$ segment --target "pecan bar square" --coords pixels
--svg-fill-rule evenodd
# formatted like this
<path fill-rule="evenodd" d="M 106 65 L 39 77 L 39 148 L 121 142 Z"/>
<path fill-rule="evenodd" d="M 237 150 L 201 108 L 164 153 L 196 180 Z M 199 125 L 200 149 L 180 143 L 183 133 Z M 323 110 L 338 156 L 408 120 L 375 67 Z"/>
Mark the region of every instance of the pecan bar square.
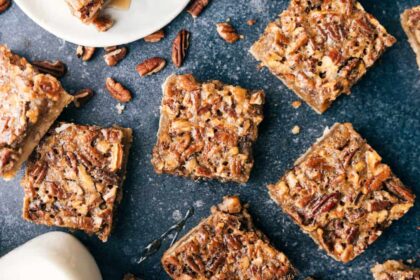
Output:
<path fill-rule="evenodd" d="M 66 0 L 66 2 L 70 8 L 71 11 L 73 15 L 80 19 L 81 21 L 85 23 L 89 23 L 93 21 L 98 15 L 106 2 L 103 0 Z"/>
<path fill-rule="evenodd" d="M 237 196 L 225 197 L 222 203 L 212 208 L 212 214 L 178 241 L 163 255 L 162 260 L 163 267 L 172 279 L 198 279 L 202 280 L 209 279 L 249 279 L 286 280 L 293 279 L 296 272 L 287 257 L 269 244 L 269 240 L 262 232 L 255 228 L 246 207 L 242 206 Z"/>
<path fill-rule="evenodd" d="M 222 181 L 233 181 L 241 183 L 247 182 L 253 165 L 252 146 L 257 138 L 259 124 L 263 119 L 263 105 L 265 97 L 263 91 L 251 91 L 235 86 L 225 85 L 218 81 L 212 81 L 200 83 L 191 75 L 171 75 L 163 85 L 163 98 L 161 108 L 161 116 L 157 142 L 152 154 L 152 163 L 157 173 L 166 173 L 190 177 L 194 179 L 218 179 Z"/>
<path fill-rule="evenodd" d="M 96 234 L 103 242 L 107 241 L 111 231 L 116 206 L 122 198 L 122 185 L 125 175 L 125 168 L 132 137 L 132 129 L 115 127 L 111 128 L 102 128 L 94 126 L 85 126 L 68 123 L 62 123 L 58 126 L 51 129 L 31 156 L 28 161 L 26 173 L 22 182 L 25 194 L 23 210 L 23 218 L 34 223 L 82 230 L 89 234 Z"/>
<path fill-rule="evenodd" d="M 350 94 L 350 89 L 365 73 L 367 68 L 371 67 L 384 51 L 395 43 L 395 38 L 388 34 L 384 27 L 371 15 L 364 11 L 360 3 L 350 0 L 333 0 L 329 1 L 315 0 L 304 1 L 292 0 L 286 10 L 281 13 L 276 21 L 269 23 L 263 35 L 250 49 L 251 54 L 265 66 L 275 75 L 318 113 L 323 113 L 341 93 Z"/>
<path fill-rule="evenodd" d="M 377 264 L 371 269 L 373 276 L 375 280 L 420 280 L 420 269 L 407 266 L 401 261 L 389 260 L 382 264 Z"/>
<path fill-rule="evenodd" d="M 417 57 L 417 62 L 420 71 L 420 6 L 417 6 L 410 9 L 404 11 L 401 15 L 401 24 L 406 34 L 407 34 L 408 40 Z"/>
<path fill-rule="evenodd" d="M 278 183 L 268 186 L 270 196 L 312 239 L 332 257 L 337 260 L 345 263 L 351 261 L 360 254 L 382 234 L 383 230 L 391 224 L 393 220 L 399 219 L 413 206 L 415 197 L 392 172 L 387 164 L 381 163 L 381 158 L 353 128 L 350 123 L 337 123 L 315 144 L 301 157 L 295 162 L 295 166 L 282 177 Z"/>
<path fill-rule="evenodd" d="M 1 99 L 0 106 L 0 176 L 7 180 L 12 179 L 22 164 L 29 156 L 40 140 L 63 110 L 73 99 L 62 87 L 59 81 L 52 76 L 39 73 L 27 60 L 13 53 L 5 45 L 0 45 L 0 95 Z"/>

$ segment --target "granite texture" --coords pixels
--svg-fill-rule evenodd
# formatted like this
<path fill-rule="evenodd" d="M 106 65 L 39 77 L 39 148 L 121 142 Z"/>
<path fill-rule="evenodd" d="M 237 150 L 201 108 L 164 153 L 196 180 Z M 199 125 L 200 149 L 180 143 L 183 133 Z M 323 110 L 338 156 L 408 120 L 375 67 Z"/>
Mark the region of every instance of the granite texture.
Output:
<path fill-rule="evenodd" d="M 48 33 L 31 21 L 16 5 L 0 16 L 0 43 L 5 43 L 14 51 L 30 59 L 61 59 L 68 65 L 69 71 L 62 82 L 71 93 L 89 86 L 96 91 L 95 97 L 81 109 L 67 109 L 60 119 L 79 123 L 106 126 L 116 124 L 133 128 L 135 136 L 130 158 L 122 203 L 118 213 L 116 226 L 108 242 L 104 244 L 97 239 L 78 232 L 74 233 L 91 251 L 98 263 L 105 279 L 120 279 L 125 272 L 131 271 L 147 279 L 168 279 L 160 264 L 162 251 L 140 265 L 130 265 L 130 259 L 139 254 L 147 243 L 157 237 L 185 213 L 190 205 L 196 206 L 196 213 L 186 226 L 186 230 L 192 228 L 202 218 L 208 215 L 211 205 L 220 202 L 225 194 L 239 194 L 242 200 L 250 203 L 250 210 L 258 227 L 266 233 L 276 247 L 285 253 L 304 276 L 312 275 L 320 279 L 371 279 L 369 269 L 376 262 L 382 262 L 388 259 L 420 258 L 420 231 L 415 228 L 420 226 L 419 203 L 414 206 L 405 217 L 395 223 L 363 254 L 351 263 L 344 265 L 333 260 L 317 247 L 269 198 L 265 185 L 275 182 L 314 141 L 326 127 L 336 122 L 352 122 L 356 128 L 380 154 L 400 178 L 420 197 L 420 150 L 420 73 L 417 69 L 414 53 L 410 48 L 399 22 L 399 14 L 406 8 L 420 4 L 419 0 L 377 1 L 362 0 L 364 7 L 378 19 L 398 41 L 352 89 L 352 95 L 340 97 L 327 112 L 320 116 L 304 104 L 297 110 L 290 105 L 297 97 L 266 70 L 256 71 L 257 63 L 248 52 L 249 47 L 259 36 L 268 22 L 287 6 L 287 0 L 215 0 L 195 22 L 188 13 L 182 13 L 166 29 L 167 37 L 159 43 L 147 44 L 141 40 L 128 45 L 130 55 L 115 68 L 107 67 L 102 59 L 103 51 L 99 50 L 92 61 L 83 64 L 75 55 L 76 46 L 65 42 Z M 248 184 L 220 183 L 215 181 L 197 182 L 182 178 L 155 174 L 150 159 L 157 132 L 161 94 L 161 84 L 172 72 L 181 73 L 194 73 L 200 80 L 215 79 L 253 89 L 264 89 L 266 93 L 265 119 L 260 128 L 260 136 L 255 146 L 255 165 Z M 33 237 L 53 229 L 25 222 L 20 218 L 24 190 L 18 185 L 23 171 L 12 182 L 0 182 L 0 256 Z M 182 69 L 175 69 L 171 62 L 161 73 L 141 79 L 135 71 L 136 64 L 150 56 L 163 56 L 170 62 L 171 43 L 177 31 L 184 27 L 192 32 L 191 49 Z M 116 103 L 103 88 L 107 76 L 112 76 L 128 87 L 134 94 L 134 100 L 127 104 L 123 115 L 117 115 Z M 218 37 L 214 24 L 229 19 L 245 38 L 231 46 Z M 301 134 L 293 135 L 290 131 L 295 124 L 301 126 Z M 247 19 L 256 19 L 257 23 L 251 27 L 246 24 Z"/>

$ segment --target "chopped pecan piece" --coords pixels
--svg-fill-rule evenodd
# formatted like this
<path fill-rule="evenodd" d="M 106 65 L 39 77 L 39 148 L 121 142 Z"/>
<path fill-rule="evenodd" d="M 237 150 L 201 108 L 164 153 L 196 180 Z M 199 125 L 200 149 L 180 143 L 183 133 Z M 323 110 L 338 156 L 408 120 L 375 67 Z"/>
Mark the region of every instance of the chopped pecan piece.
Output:
<path fill-rule="evenodd" d="M 80 19 L 81 21 L 85 23 L 90 23 L 96 18 L 106 2 L 103 0 L 65 0 L 68 5 L 73 15 Z"/>
<path fill-rule="evenodd" d="M 295 277 L 296 271 L 285 255 L 270 245 L 269 241 L 262 232 L 255 228 L 246 207 L 242 206 L 237 196 L 223 198 L 229 202 L 224 201 L 217 207 L 212 207 L 212 214 L 201 222 L 168 250 L 164 254 L 162 258 L 163 267 L 172 279 L 188 279 L 192 280 L 223 279 L 242 279 L 265 279 L 290 280 Z M 233 211 L 225 205 L 235 204 Z"/>
<path fill-rule="evenodd" d="M 61 123 L 56 127 L 51 129 L 32 155 L 28 162 L 26 172 L 22 182 L 25 193 L 23 212 L 24 219 L 39 224 L 82 230 L 90 234 L 96 234 L 104 242 L 108 239 L 112 227 L 115 210 L 121 196 L 121 190 L 124 177 L 129 147 L 131 143 L 131 129 L 119 128 L 101 128 L 94 126 L 85 126 L 68 123 Z"/>
<path fill-rule="evenodd" d="M 88 88 L 87 89 L 83 89 L 79 91 L 74 95 L 74 99 L 73 102 L 76 108 L 80 108 L 81 106 L 85 104 L 91 99 L 94 94 L 93 90 Z"/>
<path fill-rule="evenodd" d="M 46 61 L 36 61 L 32 62 L 32 63 L 39 72 L 43 74 L 49 74 L 55 77 L 56 78 L 62 78 L 67 72 L 67 68 L 66 64 L 61 61 L 48 61 L 44 60 Z"/>
<path fill-rule="evenodd" d="M 77 57 L 82 59 L 82 61 L 89 61 L 93 56 L 95 52 L 96 48 L 92 47 L 88 47 L 79 45 L 76 50 L 76 53 Z"/>
<path fill-rule="evenodd" d="M 210 0 L 193 0 L 189 5 L 187 9 L 187 11 L 193 18 L 197 18 L 202 12 L 208 4 L 209 4 Z"/>
<path fill-rule="evenodd" d="M 394 221 L 402 217 L 413 205 L 415 197 L 391 171 L 389 167 L 381 162 L 381 158 L 353 128 L 350 123 L 336 124 L 296 162 L 294 167 L 283 176 L 277 184 L 268 186 L 269 192 L 272 199 L 281 206 L 283 210 L 331 256 L 335 259 L 345 263 L 354 259 L 379 237 L 383 231 L 387 227 Z"/>
<path fill-rule="evenodd" d="M 107 52 L 104 56 L 104 59 L 107 65 L 110 66 L 114 66 L 124 59 L 127 53 L 127 49 L 126 47 L 122 47 L 120 48 L 116 48 L 115 50 Z"/>
<path fill-rule="evenodd" d="M 241 38 L 240 37 L 236 31 L 230 23 L 222 22 L 224 23 L 217 23 L 217 31 L 220 37 L 224 39 L 225 41 L 229 43 L 233 43 L 239 40 Z"/>
<path fill-rule="evenodd" d="M 420 71 L 420 5 L 406 10 L 401 15 L 401 24 L 408 38 L 408 40 L 417 57 L 417 63 Z"/>
<path fill-rule="evenodd" d="M 396 41 L 375 18 L 366 12 L 358 1 L 337 0 L 325 1 L 309 1 L 291 0 L 288 8 L 281 13 L 277 20 L 268 24 L 264 33 L 256 43 L 250 49 L 251 54 L 275 75 L 318 113 L 326 111 L 336 98 L 342 94 L 350 94 L 350 89 L 380 57 L 385 50 L 393 45 Z"/>
<path fill-rule="evenodd" d="M 420 269 L 412 267 L 406 265 L 401 261 L 389 260 L 382 264 L 377 264 L 373 267 L 372 267 L 371 271 L 375 280 L 420 280 Z"/>
<path fill-rule="evenodd" d="M 151 75 L 160 71 L 165 67 L 166 63 L 165 59 L 158 57 L 153 57 L 148 59 L 137 65 L 136 70 L 139 74 L 139 75 L 143 77 L 146 76 Z"/>
<path fill-rule="evenodd" d="M 108 15 L 99 15 L 99 16 L 94 19 L 93 19 L 92 23 L 94 24 L 98 31 L 103 32 L 104 32 L 110 29 L 114 24 L 114 20 Z"/>
<path fill-rule="evenodd" d="M 131 92 L 124 87 L 113 79 L 111 78 L 107 78 L 106 81 L 106 87 L 112 97 L 122 103 L 126 103 L 132 100 Z"/>
<path fill-rule="evenodd" d="M 211 81 L 204 83 L 200 83 L 191 75 L 173 75 L 168 78 L 163 86 L 160 127 L 156 146 L 153 151 L 152 162 L 157 173 L 166 173 L 189 177 L 195 179 L 217 179 L 223 181 L 247 182 L 253 165 L 252 144 L 256 141 L 258 133 L 258 126 L 263 118 L 264 91 L 250 91 L 237 86 L 225 85 L 218 81 Z"/>
<path fill-rule="evenodd" d="M 11 0 L 0 0 L 0 14 L 4 12 L 9 8 L 11 4 Z"/>
<path fill-rule="evenodd" d="M 189 47 L 190 33 L 190 32 L 184 29 L 180 30 L 182 31 L 179 31 L 176 37 L 173 42 L 172 49 L 172 59 L 173 63 L 177 68 L 181 67 L 183 63 L 187 53 Z"/>
<path fill-rule="evenodd" d="M 154 43 L 161 41 L 165 36 L 164 30 L 162 29 L 161 29 L 143 38 L 145 42 Z"/>

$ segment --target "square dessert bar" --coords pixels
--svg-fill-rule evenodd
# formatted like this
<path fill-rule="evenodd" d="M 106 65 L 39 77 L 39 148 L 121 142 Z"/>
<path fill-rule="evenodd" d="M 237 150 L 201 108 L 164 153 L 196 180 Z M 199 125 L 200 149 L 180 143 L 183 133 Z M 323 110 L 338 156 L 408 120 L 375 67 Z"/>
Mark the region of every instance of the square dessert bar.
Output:
<path fill-rule="evenodd" d="M 382 264 L 377 264 L 371 269 L 373 276 L 375 280 L 420 280 L 420 269 L 407 266 L 401 261 L 389 260 Z"/>
<path fill-rule="evenodd" d="M 401 218 L 413 205 L 415 197 L 392 172 L 388 166 L 381 162 L 381 158 L 353 128 L 350 123 L 337 123 L 301 157 L 295 162 L 295 166 L 282 177 L 278 183 L 268 186 L 270 196 L 301 228 L 305 232 L 334 259 L 345 263 L 352 260 L 360 254 L 382 234 L 383 230 L 391 224 L 393 220 Z"/>
<path fill-rule="evenodd" d="M 89 23 L 91 22 L 97 17 L 105 3 L 105 1 L 103 0 L 66 0 L 67 3 L 73 15 L 80 19 L 81 21 L 85 23 Z"/>
<path fill-rule="evenodd" d="M 312 0 L 306 1 L 292 0 L 288 8 L 282 12 L 277 20 L 268 24 L 264 33 L 261 37 L 250 49 L 251 54 L 275 75 L 318 113 L 323 113 L 341 93 L 350 94 L 350 89 L 365 73 L 367 68 L 373 65 L 387 47 L 392 46 L 396 41 L 373 16 L 367 13 L 357 1 L 347 0 Z"/>
<path fill-rule="evenodd" d="M 116 205 L 121 200 L 122 190 L 122 185 L 125 175 L 125 168 L 132 137 L 131 129 L 115 127 L 111 128 L 102 128 L 94 126 L 85 126 L 68 123 L 62 123 L 55 128 L 52 128 L 41 142 L 28 161 L 27 168 L 22 184 L 25 194 L 23 210 L 23 218 L 34 223 L 82 230 L 90 234 L 96 234 L 104 243 L 108 238 L 111 231 Z"/>
<path fill-rule="evenodd" d="M 153 150 L 152 163 L 157 173 L 166 173 L 190 177 L 194 179 L 218 179 L 222 181 L 233 181 L 243 183 L 247 182 L 253 165 L 252 145 L 257 139 L 259 123 L 263 120 L 263 105 L 265 96 L 263 91 L 251 91 L 235 86 L 225 85 L 218 81 L 211 81 L 204 83 L 200 83 L 191 75 L 171 75 L 163 85 L 163 98 L 161 108 L 161 115 L 157 143 Z"/>
<path fill-rule="evenodd" d="M 59 81 L 55 78 L 49 75 L 40 74 L 27 60 L 13 53 L 5 45 L 0 45 L 0 96 L 1 100 L 0 105 L 0 176 L 7 180 L 13 178 L 22 164 L 29 156 L 40 140 L 63 110 L 73 99 L 62 87 Z"/>
<path fill-rule="evenodd" d="M 225 197 L 222 203 L 212 208 L 212 214 L 178 241 L 163 255 L 162 260 L 163 267 L 172 279 L 198 279 L 202 280 L 209 279 L 264 279 L 289 280 L 294 278 L 296 272 L 287 257 L 270 245 L 268 240 L 264 234 L 255 228 L 246 207 L 242 206 L 237 196 Z"/>
<path fill-rule="evenodd" d="M 417 62 L 420 71 L 420 6 L 417 6 L 410 9 L 406 10 L 401 15 L 401 23 L 404 30 L 407 35 L 409 42 L 417 57 Z"/>

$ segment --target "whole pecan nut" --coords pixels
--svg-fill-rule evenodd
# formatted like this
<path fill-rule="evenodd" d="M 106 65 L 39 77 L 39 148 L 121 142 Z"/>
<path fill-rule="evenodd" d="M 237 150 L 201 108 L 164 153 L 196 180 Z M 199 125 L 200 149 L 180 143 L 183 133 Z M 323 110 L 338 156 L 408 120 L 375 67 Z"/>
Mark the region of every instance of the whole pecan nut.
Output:
<path fill-rule="evenodd" d="M 123 47 L 122 48 L 118 48 L 113 51 L 109 52 L 108 53 L 104 55 L 104 59 L 107 65 L 110 66 L 114 66 L 119 63 L 122 59 L 124 59 L 127 53 L 127 48 Z"/>
<path fill-rule="evenodd" d="M 165 67 L 166 63 L 165 59 L 158 57 L 152 57 L 137 65 L 136 69 L 139 75 L 143 77 L 146 76 L 151 75 L 160 71 Z"/>
<path fill-rule="evenodd" d="M 122 103 L 125 103 L 129 102 L 132 98 L 130 91 L 128 90 L 119 83 L 115 81 L 115 80 L 111 78 L 107 78 L 106 81 L 106 87 L 112 97 Z"/>
<path fill-rule="evenodd" d="M 202 12 L 208 4 L 209 4 L 210 0 L 193 0 L 187 9 L 187 12 L 190 13 L 193 18 L 197 18 Z"/>
<path fill-rule="evenodd" d="M 7 10 L 9 8 L 11 4 L 11 0 L 0 0 L 0 14 Z"/>
<path fill-rule="evenodd" d="M 216 25 L 217 27 L 217 31 L 220 37 L 229 43 L 233 43 L 239 40 L 241 38 L 231 24 L 224 22 L 221 23 L 217 23 Z"/>
<path fill-rule="evenodd" d="M 183 29 L 178 32 L 178 33 L 176 37 L 173 42 L 172 51 L 172 59 L 173 63 L 177 68 L 181 67 L 183 63 L 187 53 L 189 46 L 190 32 L 184 29 Z"/>
<path fill-rule="evenodd" d="M 38 71 L 39 72 L 43 74 L 49 74 L 57 78 L 61 78 L 66 74 L 67 70 L 66 64 L 65 64 L 61 61 L 49 61 L 46 60 L 42 61 L 36 61 L 32 62 L 32 63 Z"/>
<path fill-rule="evenodd" d="M 77 92 L 74 96 L 73 104 L 74 104 L 76 108 L 79 108 L 86 103 L 91 99 L 94 93 L 92 89 L 86 88 L 88 89 L 83 89 Z"/>
<path fill-rule="evenodd" d="M 79 45 L 76 50 L 76 53 L 77 57 L 82 59 L 82 61 L 89 61 L 93 56 L 96 49 L 93 47 L 88 47 Z"/>
<path fill-rule="evenodd" d="M 155 32 L 143 38 L 145 42 L 153 43 L 161 41 L 164 38 L 165 34 L 163 30 L 162 29 L 160 30 Z"/>

